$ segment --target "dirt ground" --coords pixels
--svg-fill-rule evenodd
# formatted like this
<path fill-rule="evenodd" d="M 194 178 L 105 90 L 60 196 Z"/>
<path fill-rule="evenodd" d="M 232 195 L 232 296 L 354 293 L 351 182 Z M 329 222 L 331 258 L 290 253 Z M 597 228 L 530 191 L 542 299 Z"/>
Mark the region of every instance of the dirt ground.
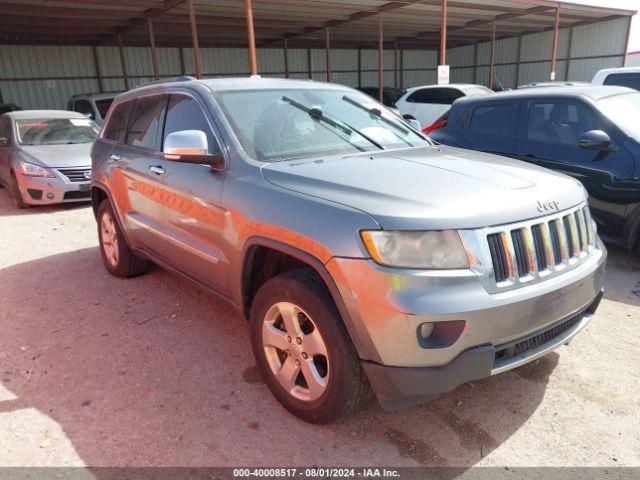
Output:
<path fill-rule="evenodd" d="M 295 419 L 278 405 L 261 380 L 253 363 L 245 321 L 234 309 L 184 280 L 155 267 L 148 275 L 130 280 L 119 280 L 106 274 L 98 254 L 95 223 L 89 206 L 42 208 L 19 211 L 12 208 L 6 189 L 0 192 L 0 466 L 157 466 L 267 466 L 271 465 L 432 466 L 640 466 L 640 257 L 610 248 L 606 297 L 593 321 L 572 343 L 538 361 L 505 374 L 464 385 L 433 402 L 396 413 L 385 412 L 375 403 L 347 421 L 327 426 L 313 426 Z"/>

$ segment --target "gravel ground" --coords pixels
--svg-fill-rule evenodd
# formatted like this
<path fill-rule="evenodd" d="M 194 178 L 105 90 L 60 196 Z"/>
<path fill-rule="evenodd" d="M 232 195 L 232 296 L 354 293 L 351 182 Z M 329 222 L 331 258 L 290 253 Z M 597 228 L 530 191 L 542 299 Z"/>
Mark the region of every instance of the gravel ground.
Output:
<path fill-rule="evenodd" d="M 607 279 L 608 292 L 594 320 L 572 343 L 538 361 L 502 375 L 464 385 L 432 403 L 390 414 L 374 404 L 343 423 L 326 426 L 310 426 L 289 415 L 276 403 L 261 380 L 253 363 L 245 322 L 234 309 L 184 280 L 155 267 L 148 275 L 128 281 L 108 276 L 98 254 L 95 223 L 89 206 L 67 206 L 16 211 L 11 205 L 6 190 L 0 192 L 0 466 L 137 466 L 160 465 L 182 466 L 321 465 L 384 466 L 640 466 L 640 258 L 611 248 Z"/>

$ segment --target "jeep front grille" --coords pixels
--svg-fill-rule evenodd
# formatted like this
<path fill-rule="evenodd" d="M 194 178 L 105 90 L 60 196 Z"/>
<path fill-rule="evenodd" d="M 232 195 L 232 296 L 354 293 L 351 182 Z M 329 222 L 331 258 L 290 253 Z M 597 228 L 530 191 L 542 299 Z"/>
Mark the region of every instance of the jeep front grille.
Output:
<path fill-rule="evenodd" d="M 570 210 L 536 220 L 486 229 L 486 238 L 492 269 L 490 274 L 493 278 L 495 287 L 500 290 L 546 278 L 556 273 L 579 264 L 596 248 L 595 238 L 591 223 L 591 217 L 587 206 L 583 205 Z"/>

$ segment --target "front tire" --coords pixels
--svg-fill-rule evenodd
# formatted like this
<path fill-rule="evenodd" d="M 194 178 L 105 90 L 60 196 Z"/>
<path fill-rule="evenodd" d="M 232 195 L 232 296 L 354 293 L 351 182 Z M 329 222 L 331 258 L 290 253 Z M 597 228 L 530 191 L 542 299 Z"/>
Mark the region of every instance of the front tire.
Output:
<path fill-rule="evenodd" d="M 125 240 L 110 203 L 108 199 L 104 199 L 99 206 L 97 218 L 98 224 L 98 232 L 101 255 L 105 266 L 108 272 L 117 277 L 128 278 L 138 276 L 145 273 L 149 267 L 149 262 L 135 255 L 128 246 Z"/>
<path fill-rule="evenodd" d="M 322 424 L 343 418 L 356 411 L 371 398 L 371 391 L 355 350 L 334 303 L 325 286 L 312 269 L 301 269 L 287 272 L 270 279 L 259 289 L 251 306 L 250 325 L 253 352 L 259 368 L 266 383 L 278 401 L 291 413 L 308 422 Z"/>
<path fill-rule="evenodd" d="M 12 170 L 10 178 L 10 191 L 11 197 L 15 207 L 19 209 L 24 209 L 28 208 L 28 204 L 26 204 L 20 191 L 18 182 L 14 172 Z"/>

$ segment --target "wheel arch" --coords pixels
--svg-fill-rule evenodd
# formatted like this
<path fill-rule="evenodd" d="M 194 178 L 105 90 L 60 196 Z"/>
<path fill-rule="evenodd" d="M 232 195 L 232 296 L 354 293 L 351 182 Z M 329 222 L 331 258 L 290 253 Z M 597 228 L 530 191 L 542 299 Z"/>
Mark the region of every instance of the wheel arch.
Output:
<path fill-rule="evenodd" d="M 249 238 L 245 245 L 242 260 L 242 266 L 240 278 L 240 289 L 241 307 L 245 318 L 249 319 L 249 312 L 253 298 L 260 287 L 265 281 L 274 276 L 268 274 L 256 282 L 254 274 L 259 266 L 255 263 L 260 261 L 260 255 L 266 252 L 275 252 L 275 255 L 284 255 L 295 260 L 294 266 L 297 262 L 298 268 L 305 267 L 313 269 L 322 281 L 333 301 L 348 332 L 356 350 L 361 358 L 368 358 L 365 352 L 364 344 L 358 336 L 351 316 L 333 278 L 323 263 L 316 257 L 292 245 L 264 237 L 257 236 Z M 282 270 L 274 269 L 276 275 L 292 268 Z M 267 272 L 273 267 L 266 266 Z"/>

